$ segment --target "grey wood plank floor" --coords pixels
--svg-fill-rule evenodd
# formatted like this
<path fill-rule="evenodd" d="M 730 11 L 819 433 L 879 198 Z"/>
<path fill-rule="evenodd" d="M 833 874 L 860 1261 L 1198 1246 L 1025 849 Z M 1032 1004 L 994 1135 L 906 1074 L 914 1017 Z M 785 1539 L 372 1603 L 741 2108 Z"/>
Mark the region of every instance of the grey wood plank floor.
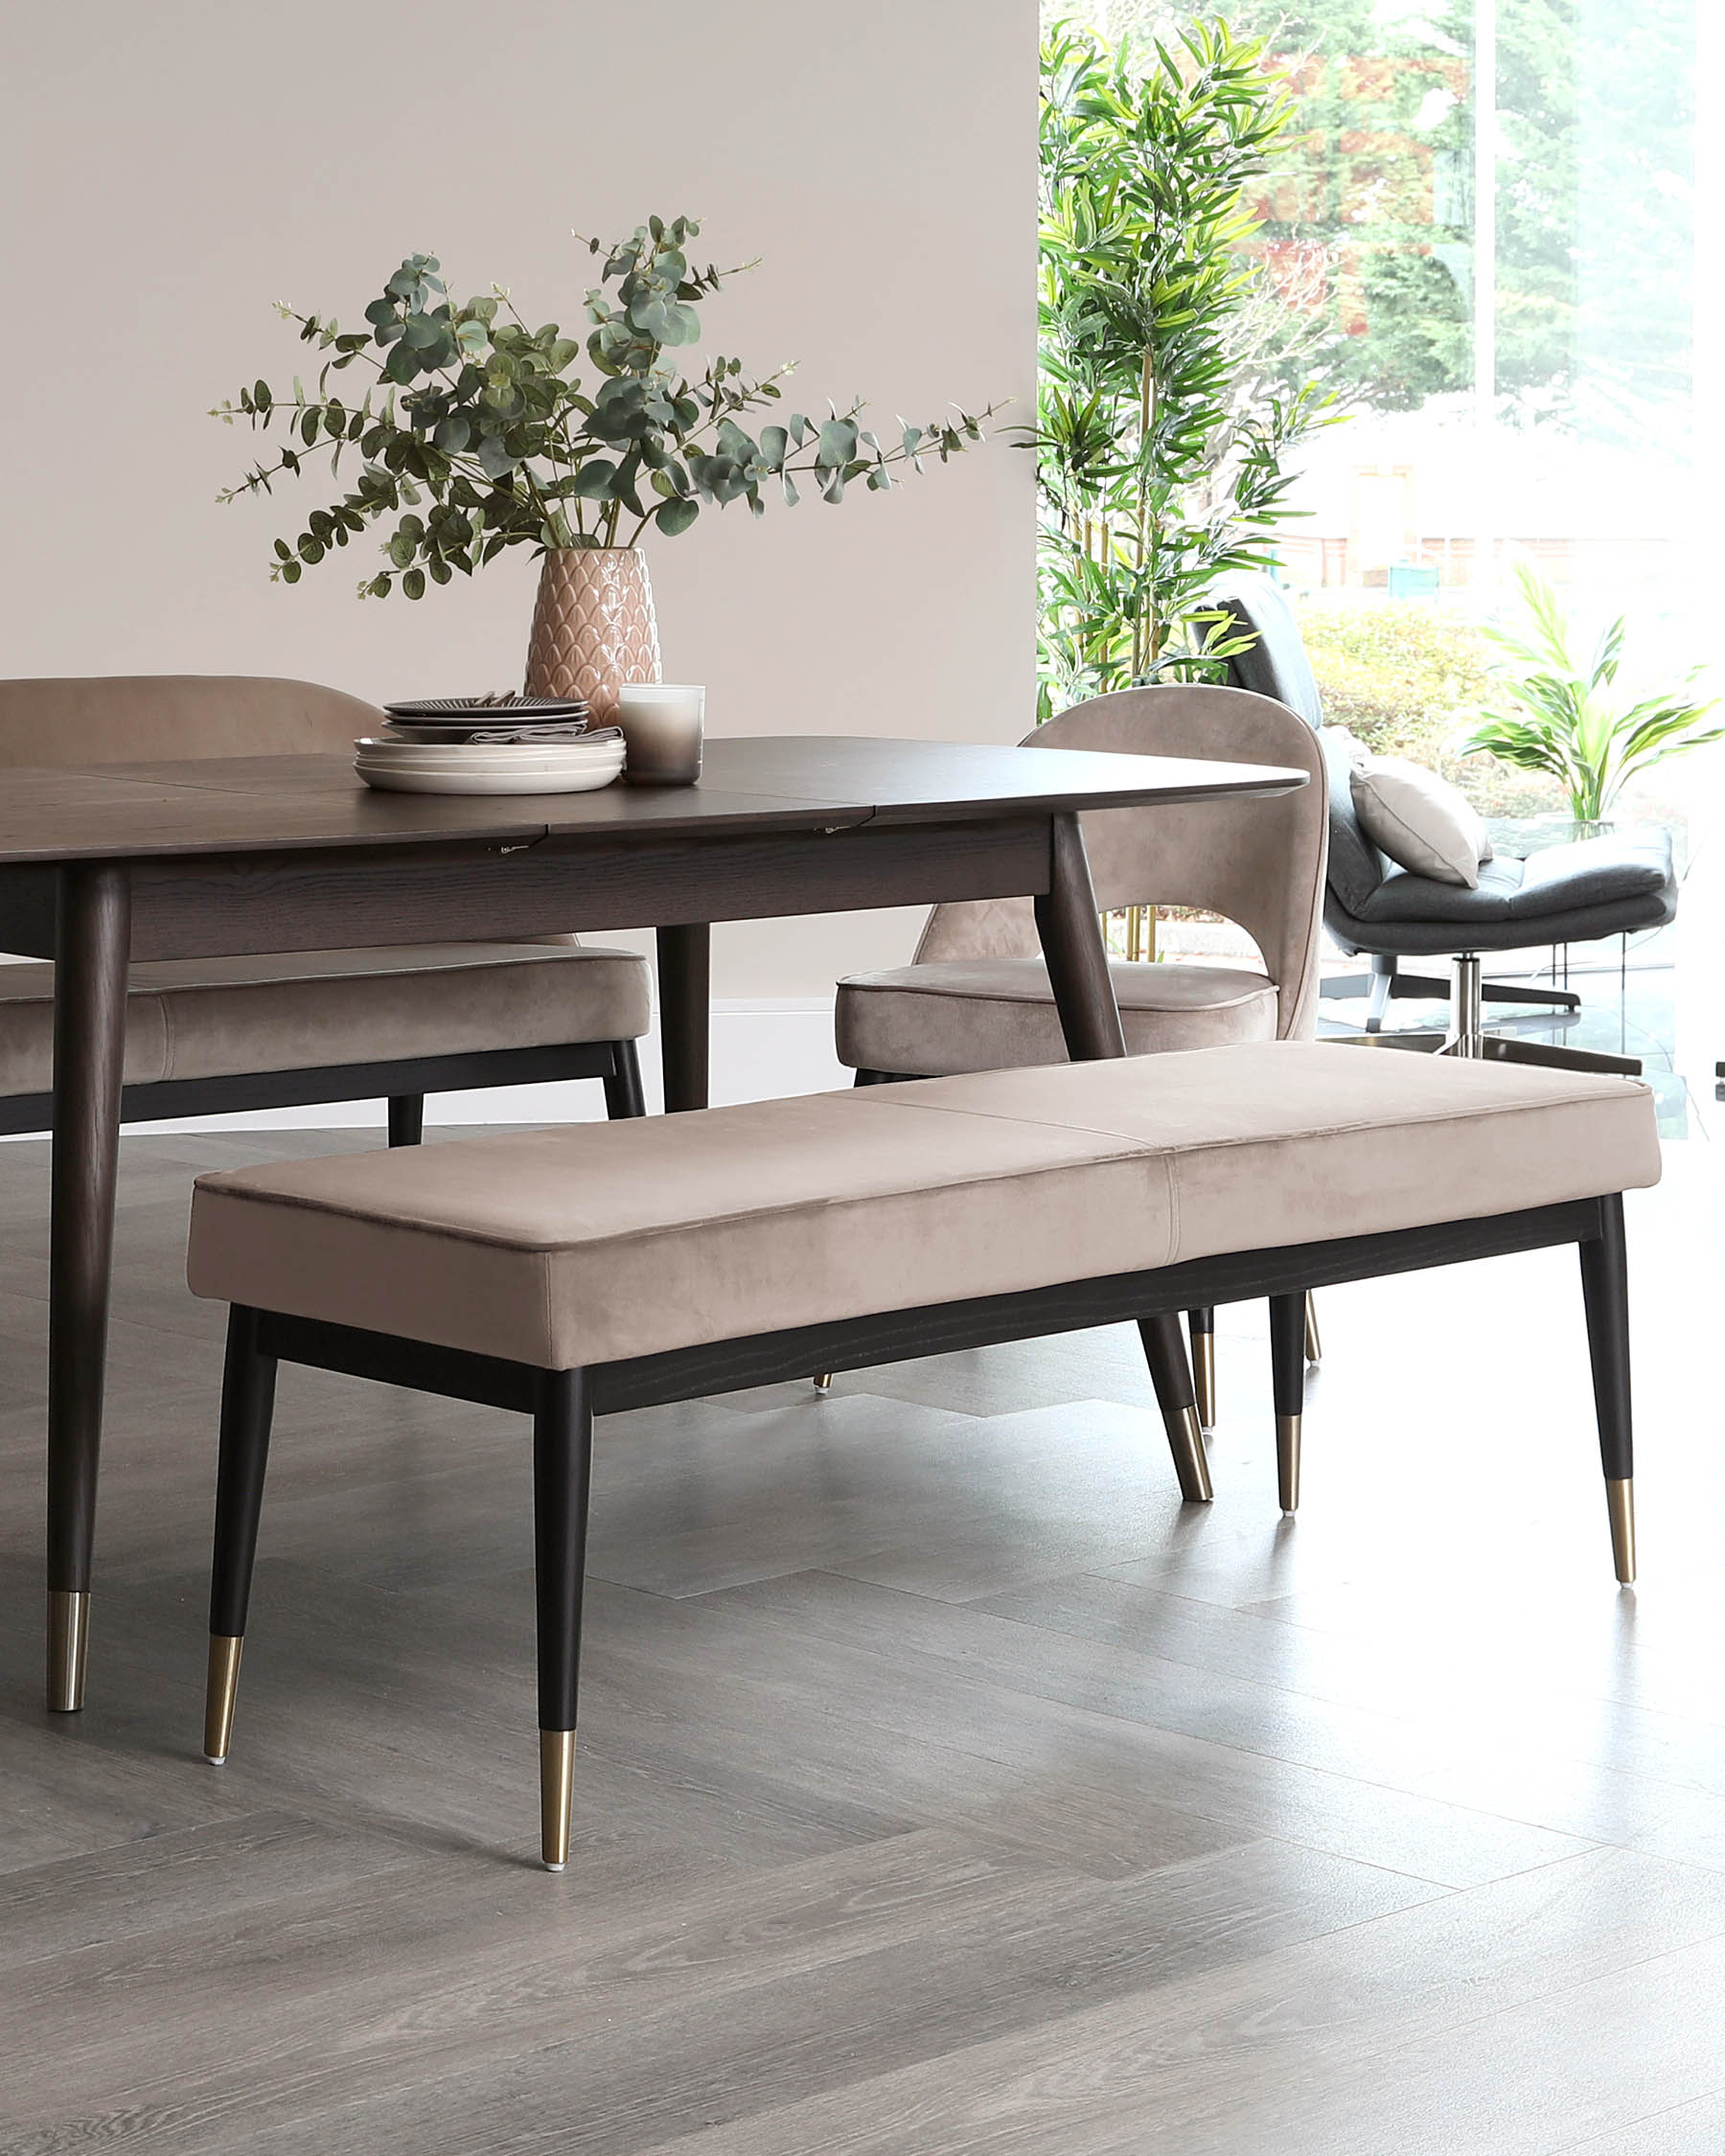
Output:
<path fill-rule="evenodd" d="M 1644 1585 L 1612 1587 L 1573 1256 L 1551 1252 L 1326 1294 L 1300 1523 L 1277 1517 L 1263 1313 L 1224 1312 L 1213 1508 L 1180 1506 L 1133 1333 L 1114 1330 L 841 1377 L 831 1399 L 779 1387 L 601 1424 L 573 1858 L 561 1880 L 537 1869 L 529 1465 L 523 1422 L 310 1372 L 285 1373 L 233 1760 L 218 1774 L 197 1756 L 220 1314 L 181 1285 L 188 1183 L 200 1167 L 377 1142 L 346 1132 L 128 1138 L 124 1151 L 111 1392 L 88 1709 L 51 1719 L 38 1701 L 46 1146 L 0 1148 L 0 2153 L 138 2150 L 155 2156 L 1714 2156 L 1725 2147 L 1725 1560 L 1717 1380 L 1719 1177 L 1704 1148 L 1674 1147 L 1667 1185 L 1632 1203 Z"/>

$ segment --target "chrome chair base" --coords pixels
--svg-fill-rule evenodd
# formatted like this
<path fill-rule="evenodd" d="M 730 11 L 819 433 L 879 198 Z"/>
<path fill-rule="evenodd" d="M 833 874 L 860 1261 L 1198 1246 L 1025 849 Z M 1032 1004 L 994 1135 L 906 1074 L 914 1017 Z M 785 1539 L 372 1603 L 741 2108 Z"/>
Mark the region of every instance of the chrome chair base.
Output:
<path fill-rule="evenodd" d="M 1640 1076 L 1643 1067 L 1640 1058 L 1520 1040 L 1484 1031 L 1482 962 L 1479 954 L 1465 953 L 1453 959 L 1450 1025 L 1442 1035 L 1431 1028 L 1397 1032 L 1362 1032 L 1322 1036 L 1325 1041 L 1339 1044 L 1449 1055 L 1463 1059 L 1496 1061 L 1606 1074 Z"/>

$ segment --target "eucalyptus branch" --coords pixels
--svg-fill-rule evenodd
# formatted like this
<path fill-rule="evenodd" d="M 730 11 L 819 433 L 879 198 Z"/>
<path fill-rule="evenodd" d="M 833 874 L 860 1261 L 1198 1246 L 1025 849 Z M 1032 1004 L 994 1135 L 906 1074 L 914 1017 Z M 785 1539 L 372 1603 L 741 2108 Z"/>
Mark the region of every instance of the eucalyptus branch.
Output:
<path fill-rule="evenodd" d="M 836 503 L 855 479 L 885 492 L 897 467 L 957 454 L 978 441 L 996 407 L 902 430 L 888 449 L 862 427 L 860 401 L 818 422 L 794 413 L 750 436 L 737 416 L 779 401 L 790 366 L 754 379 L 736 358 L 713 356 L 698 374 L 679 371 L 675 353 L 700 341 L 698 305 L 737 272 L 692 266 L 687 250 L 699 224 L 655 218 L 608 250 L 587 240 L 588 252 L 604 255 L 599 285 L 586 295 L 586 339 L 550 323 L 532 330 L 505 287 L 454 306 L 432 256 L 409 256 L 365 310 L 366 333 L 279 303 L 277 311 L 327 357 L 310 398 L 295 377 L 291 399 L 278 399 L 262 379 L 211 415 L 267 430 L 278 416 L 299 435 L 217 497 L 226 503 L 302 472 L 306 456 L 329 448 L 333 474 L 350 446 L 364 459 L 357 480 L 329 508 L 312 511 L 293 543 L 277 539 L 270 573 L 288 584 L 370 526 L 381 526 L 388 566 L 361 582 L 361 594 L 422 596 L 427 583 L 472 574 L 506 547 L 615 544 L 624 517 L 632 518 L 632 545 L 651 527 L 670 538 L 689 528 L 702 511 L 743 497 L 760 515 L 768 481 L 794 505 L 799 476 Z M 352 405 L 332 391 L 332 378 L 362 357 L 377 378 Z M 586 388 L 579 369 L 584 354 L 595 374 Z"/>

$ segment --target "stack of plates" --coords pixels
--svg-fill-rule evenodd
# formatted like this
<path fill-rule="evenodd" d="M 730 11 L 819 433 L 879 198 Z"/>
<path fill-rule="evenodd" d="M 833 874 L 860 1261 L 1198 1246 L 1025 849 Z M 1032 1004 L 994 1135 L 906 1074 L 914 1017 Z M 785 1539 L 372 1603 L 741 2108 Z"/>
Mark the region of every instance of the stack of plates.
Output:
<path fill-rule="evenodd" d="M 494 695 L 485 697 L 410 700 L 385 704 L 393 734 L 408 740 L 445 745 L 464 743 L 479 733 L 515 733 L 529 739 L 542 728 L 563 733 L 586 722 L 590 708 L 585 699 Z"/>
<path fill-rule="evenodd" d="M 368 786 L 383 791 L 471 795 L 568 792 L 595 790 L 615 781 L 623 769 L 626 749 L 620 731 L 610 728 L 588 740 L 488 745 L 464 741 L 447 744 L 368 738 L 356 742 L 356 770 Z"/>

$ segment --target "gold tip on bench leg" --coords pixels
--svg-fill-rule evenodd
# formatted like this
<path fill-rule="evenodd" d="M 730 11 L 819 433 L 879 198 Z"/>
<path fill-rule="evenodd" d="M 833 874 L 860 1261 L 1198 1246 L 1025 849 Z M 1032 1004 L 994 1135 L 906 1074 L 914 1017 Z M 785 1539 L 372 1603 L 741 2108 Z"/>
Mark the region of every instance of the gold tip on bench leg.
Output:
<path fill-rule="evenodd" d="M 1301 1415 L 1276 1415 L 1276 1440 L 1279 1502 L 1282 1512 L 1290 1517 L 1297 1512 L 1300 1500 Z"/>
<path fill-rule="evenodd" d="M 1213 1429 L 1216 1421 L 1216 1372 L 1214 1333 L 1207 1331 L 1192 1335 L 1193 1386 L 1198 1421 L 1204 1430 Z"/>
<path fill-rule="evenodd" d="M 1197 1409 L 1188 1406 L 1164 1414 L 1164 1421 L 1183 1502 L 1210 1503 L 1214 1497 Z"/>
<path fill-rule="evenodd" d="M 572 1731 L 540 1731 L 540 1751 L 541 1854 L 545 1869 L 561 1873 L 566 1866 L 570 1840 L 576 1732 Z"/>
<path fill-rule="evenodd" d="M 1636 1576 L 1636 1547 L 1633 1480 L 1627 1478 L 1620 1479 L 1607 1479 L 1606 1489 L 1616 1576 L 1620 1584 L 1632 1585 Z"/>
<path fill-rule="evenodd" d="M 830 1392 L 833 1381 L 834 1372 L 816 1374 L 812 1381 L 816 1391 L 822 1394 Z"/>
<path fill-rule="evenodd" d="M 89 1594 L 85 1591 L 49 1591 L 47 1617 L 47 1706 L 51 1711 L 67 1712 L 80 1710 L 83 1704 L 88 1630 Z"/>
<path fill-rule="evenodd" d="M 242 1636 L 211 1635 L 209 1643 L 203 1748 L 206 1759 L 213 1764 L 224 1764 L 229 1752 L 242 1645 Z"/>
<path fill-rule="evenodd" d="M 1322 1355 L 1322 1342 L 1313 1296 L 1308 1291 L 1305 1300 L 1304 1330 L 1305 1335 L 1304 1345 L 1305 1360 L 1309 1364 L 1321 1363 Z"/>

